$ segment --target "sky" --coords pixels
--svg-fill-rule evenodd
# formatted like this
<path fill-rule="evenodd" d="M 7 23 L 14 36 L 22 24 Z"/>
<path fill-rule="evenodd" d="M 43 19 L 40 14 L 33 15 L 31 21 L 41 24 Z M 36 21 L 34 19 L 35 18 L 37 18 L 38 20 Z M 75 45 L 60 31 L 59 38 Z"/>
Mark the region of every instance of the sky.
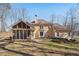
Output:
<path fill-rule="evenodd" d="M 66 15 L 65 14 L 70 8 L 74 7 L 75 8 L 79 8 L 78 5 L 79 4 L 75 4 L 69 3 L 71 4 L 65 3 L 15 3 L 11 4 L 11 5 L 13 9 L 18 8 L 26 8 L 28 12 L 28 15 L 32 21 L 33 20 L 35 19 L 35 14 L 37 14 L 38 18 L 48 20 L 49 21 L 50 20 L 50 16 L 53 14 L 60 16 Z M 63 19 L 60 20 L 58 22 L 62 23 L 60 22 L 63 21 Z"/>

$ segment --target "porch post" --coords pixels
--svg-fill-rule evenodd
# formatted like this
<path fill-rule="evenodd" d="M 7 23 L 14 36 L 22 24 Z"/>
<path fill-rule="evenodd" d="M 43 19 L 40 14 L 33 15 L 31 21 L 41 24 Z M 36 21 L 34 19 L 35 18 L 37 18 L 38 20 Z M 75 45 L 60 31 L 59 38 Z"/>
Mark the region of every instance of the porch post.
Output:
<path fill-rule="evenodd" d="M 24 29 L 23 31 L 23 40 L 24 38 Z"/>
<path fill-rule="evenodd" d="M 13 35 L 14 37 L 13 33 L 13 29 L 11 32 L 12 36 L 11 42 L 14 42 Z"/>
<path fill-rule="evenodd" d="M 31 36 L 30 39 L 33 39 L 33 32 L 31 30 L 30 35 Z"/>
<path fill-rule="evenodd" d="M 27 40 L 28 38 L 28 29 L 27 31 Z"/>
<path fill-rule="evenodd" d="M 19 31 L 19 40 L 20 38 L 20 29 Z"/>
<path fill-rule="evenodd" d="M 17 29 L 16 31 L 16 40 L 17 38 Z"/>

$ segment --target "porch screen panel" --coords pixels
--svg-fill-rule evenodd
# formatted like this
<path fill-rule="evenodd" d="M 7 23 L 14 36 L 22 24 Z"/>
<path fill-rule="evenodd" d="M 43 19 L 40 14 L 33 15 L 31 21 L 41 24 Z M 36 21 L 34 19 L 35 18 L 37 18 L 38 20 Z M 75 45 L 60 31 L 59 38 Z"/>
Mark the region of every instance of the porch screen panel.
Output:
<path fill-rule="evenodd" d="M 29 29 L 27 35 L 28 33 L 28 38 L 30 35 L 30 31 Z"/>
<path fill-rule="evenodd" d="M 20 38 L 23 39 L 23 30 L 20 30 Z"/>
<path fill-rule="evenodd" d="M 19 39 L 19 30 L 17 30 L 17 39 Z"/>
<path fill-rule="evenodd" d="M 27 32 L 28 31 L 24 30 L 24 39 L 27 39 Z"/>

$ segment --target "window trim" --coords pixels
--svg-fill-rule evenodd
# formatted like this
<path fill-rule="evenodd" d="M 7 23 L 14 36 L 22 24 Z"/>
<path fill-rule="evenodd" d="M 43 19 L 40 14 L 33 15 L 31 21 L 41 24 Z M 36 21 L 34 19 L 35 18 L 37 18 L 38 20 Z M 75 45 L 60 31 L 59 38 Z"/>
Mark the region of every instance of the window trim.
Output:
<path fill-rule="evenodd" d="M 39 35 L 40 37 L 44 37 L 44 33 L 44 31 L 41 31 L 40 30 Z M 43 35 L 41 35 L 41 32 L 43 33 Z"/>

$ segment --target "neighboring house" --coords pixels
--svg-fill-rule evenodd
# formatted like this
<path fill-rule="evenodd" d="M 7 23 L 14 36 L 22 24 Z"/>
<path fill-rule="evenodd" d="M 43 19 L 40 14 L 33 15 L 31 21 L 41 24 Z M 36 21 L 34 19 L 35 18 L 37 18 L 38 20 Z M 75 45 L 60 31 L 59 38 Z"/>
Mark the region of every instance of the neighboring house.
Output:
<path fill-rule="evenodd" d="M 55 23 L 54 25 L 53 23 L 54 31 L 54 36 L 57 37 L 68 37 L 69 33 L 68 35 L 69 31 L 65 26 L 64 26 L 57 23 Z"/>
<path fill-rule="evenodd" d="M 75 23 L 74 26 L 73 36 L 74 35 L 73 37 L 77 40 L 75 41 L 79 42 L 79 23 Z"/>
<path fill-rule="evenodd" d="M 75 23 L 74 28 L 74 36 L 79 36 L 79 23 Z"/>

